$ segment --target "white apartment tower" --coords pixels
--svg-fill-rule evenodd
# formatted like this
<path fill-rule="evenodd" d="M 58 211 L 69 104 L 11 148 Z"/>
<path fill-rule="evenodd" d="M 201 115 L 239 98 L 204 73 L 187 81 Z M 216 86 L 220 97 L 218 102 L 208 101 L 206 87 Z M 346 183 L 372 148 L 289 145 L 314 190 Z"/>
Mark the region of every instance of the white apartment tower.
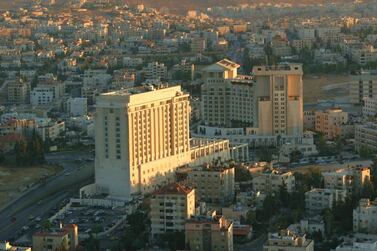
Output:
<path fill-rule="evenodd" d="M 96 186 L 103 194 L 108 194 L 110 198 L 131 200 L 132 195 L 150 192 L 162 185 L 173 181 L 175 169 L 190 162 L 189 122 L 190 114 L 189 95 L 183 93 L 180 86 L 170 87 L 147 85 L 108 93 L 100 95 L 97 100 L 96 111 L 96 144 L 95 177 Z"/>

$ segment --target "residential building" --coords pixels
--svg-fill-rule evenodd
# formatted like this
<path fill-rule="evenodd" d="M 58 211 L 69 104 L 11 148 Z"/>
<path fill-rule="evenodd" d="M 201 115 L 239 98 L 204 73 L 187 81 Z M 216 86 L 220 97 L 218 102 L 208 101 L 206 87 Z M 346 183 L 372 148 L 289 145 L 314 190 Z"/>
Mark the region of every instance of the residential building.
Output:
<path fill-rule="evenodd" d="M 304 129 L 313 130 L 315 129 L 315 125 L 316 119 L 315 112 L 314 110 L 310 110 L 308 111 L 304 111 Z"/>
<path fill-rule="evenodd" d="M 355 104 L 362 104 L 365 97 L 372 98 L 376 98 L 377 96 L 377 71 L 369 70 L 371 71 L 362 71 L 358 74 L 353 76 L 351 81 L 350 84 L 350 101 Z"/>
<path fill-rule="evenodd" d="M 48 87 L 35 87 L 30 93 L 30 104 L 34 106 L 41 105 L 46 105 L 50 104 L 55 101 L 54 96 L 54 90 Z"/>
<path fill-rule="evenodd" d="M 234 167 L 223 166 L 220 164 L 219 166 L 213 165 L 208 165 L 203 167 L 189 168 L 177 171 L 182 174 L 186 173 L 186 181 L 189 186 L 195 188 L 197 201 L 215 203 L 228 203 L 233 201 L 235 194 L 235 171 Z"/>
<path fill-rule="evenodd" d="M 233 251 L 233 223 L 222 216 L 216 215 L 216 211 L 210 216 L 197 216 L 190 219 L 186 221 L 185 228 L 185 242 L 190 250 L 195 251 Z"/>
<path fill-rule="evenodd" d="M 278 233 L 269 233 L 267 242 L 263 245 L 263 250 L 266 251 L 278 251 L 282 250 L 287 251 L 314 251 L 314 241 L 310 239 L 307 239 L 305 234 L 297 234 L 292 232 L 288 230 L 282 230 Z"/>
<path fill-rule="evenodd" d="M 342 201 L 344 202 L 347 196 L 347 192 L 344 190 L 330 189 L 326 189 L 314 188 L 309 191 L 305 193 L 305 206 L 306 212 L 312 215 L 317 215 L 321 213 L 324 209 L 332 209 L 335 203 L 341 202 Z"/>
<path fill-rule="evenodd" d="M 366 97 L 363 98 L 363 103 L 362 112 L 363 116 L 367 118 L 368 117 L 375 117 L 377 114 L 377 97 L 372 98 Z"/>
<path fill-rule="evenodd" d="M 354 232 L 358 232 L 370 234 L 377 234 L 377 201 L 371 201 L 368 199 L 361 199 L 359 202 L 359 206 L 355 209 L 353 211 L 353 230 Z"/>
<path fill-rule="evenodd" d="M 288 163 L 292 161 L 291 156 L 292 152 L 297 151 L 301 153 L 301 158 L 306 158 L 318 154 L 318 151 L 316 146 L 314 143 L 313 133 L 309 131 L 305 132 L 304 131 L 303 137 L 301 143 L 286 143 L 280 146 L 279 151 L 279 161 Z"/>
<path fill-rule="evenodd" d="M 322 175 L 324 179 L 324 185 L 326 189 L 331 189 L 346 190 L 348 195 L 354 192 L 359 193 L 361 190 L 365 182 L 370 180 L 370 169 L 367 167 L 349 167 L 351 168 L 341 169 L 336 171 L 330 172 L 323 172 Z"/>
<path fill-rule="evenodd" d="M 315 130 L 324 134 L 325 138 L 330 139 L 334 139 L 341 136 L 342 134 L 342 125 L 347 123 L 348 121 L 348 113 L 343 111 L 339 108 L 334 108 L 323 111 L 316 111 L 315 114 L 316 119 L 315 122 Z"/>
<path fill-rule="evenodd" d="M 10 81 L 5 81 L 3 85 L 7 87 L 7 102 L 11 104 L 25 104 L 29 103 L 30 91 L 30 82 L 24 81 L 20 80 Z"/>
<path fill-rule="evenodd" d="M 264 172 L 259 176 L 254 177 L 252 180 L 252 187 L 253 191 L 269 194 L 267 193 L 278 192 L 279 192 L 281 188 L 285 188 L 289 194 L 290 193 L 293 192 L 295 188 L 295 178 L 292 172 L 280 172 L 277 170 L 272 169 Z"/>
<path fill-rule="evenodd" d="M 195 215 L 195 189 L 190 188 L 181 184 L 173 183 L 165 186 L 152 193 L 151 202 L 151 210 L 150 214 L 151 218 L 151 232 L 153 237 L 168 232 L 181 232 L 185 230 L 185 221 Z"/>
<path fill-rule="evenodd" d="M 32 239 L 32 250 L 35 251 L 65 250 L 70 251 L 75 251 L 78 246 L 78 229 L 77 225 L 73 224 L 68 224 L 63 227 L 62 226 L 58 229 L 54 229 L 48 232 L 38 232 L 33 234 Z"/>
<path fill-rule="evenodd" d="M 147 63 L 149 64 L 147 66 L 143 68 L 143 70 L 145 73 L 145 78 L 148 79 L 157 79 L 166 80 L 167 78 L 167 67 L 162 63 L 155 62 L 151 63 Z"/>
<path fill-rule="evenodd" d="M 289 225 L 287 229 L 292 232 L 295 233 L 304 234 L 312 234 L 321 233 L 323 236 L 325 233 L 325 223 L 320 215 L 316 215 L 316 216 L 309 218 L 302 219 L 299 223 Z"/>
<path fill-rule="evenodd" d="M 87 115 L 87 98 L 69 98 L 67 102 L 67 109 L 70 115 L 73 116 L 82 116 Z"/>
<path fill-rule="evenodd" d="M 355 149 L 358 153 L 362 149 L 368 149 L 373 151 L 377 151 L 377 124 L 374 122 L 366 122 L 364 123 L 355 125 Z"/>

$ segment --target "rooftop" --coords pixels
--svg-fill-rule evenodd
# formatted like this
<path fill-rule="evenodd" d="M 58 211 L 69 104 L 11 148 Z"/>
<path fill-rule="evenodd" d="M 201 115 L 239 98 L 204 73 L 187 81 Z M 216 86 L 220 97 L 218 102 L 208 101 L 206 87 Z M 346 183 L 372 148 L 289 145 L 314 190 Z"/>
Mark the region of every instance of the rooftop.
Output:
<path fill-rule="evenodd" d="M 181 184 L 177 183 L 171 183 L 159 189 L 153 193 L 154 195 L 163 194 L 179 194 L 186 195 L 190 193 L 193 189 Z"/>

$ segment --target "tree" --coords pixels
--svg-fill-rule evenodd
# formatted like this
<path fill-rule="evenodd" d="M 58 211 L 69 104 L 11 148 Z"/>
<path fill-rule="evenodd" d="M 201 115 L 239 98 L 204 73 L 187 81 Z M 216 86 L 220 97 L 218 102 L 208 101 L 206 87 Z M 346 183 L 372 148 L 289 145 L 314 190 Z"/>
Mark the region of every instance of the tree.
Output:
<path fill-rule="evenodd" d="M 297 149 L 293 150 L 290 154 L 290 161 L 291 163 L 295 162 L 299 162 L 302 157 L 303 159 L 303 155 L 302 152 Z"/>

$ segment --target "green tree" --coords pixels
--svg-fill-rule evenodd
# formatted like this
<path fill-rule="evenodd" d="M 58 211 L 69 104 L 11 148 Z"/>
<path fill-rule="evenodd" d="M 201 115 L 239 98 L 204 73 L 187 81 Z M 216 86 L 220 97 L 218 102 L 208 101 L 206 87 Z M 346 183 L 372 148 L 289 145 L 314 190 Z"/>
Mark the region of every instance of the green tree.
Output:
<path fill-rule="evenodd" d="M 293 150 L 290 154 L 290 161 L 291 163 L 295 162 L 299 162 L 302 157 L 303 159 L 303 155 L 302 152 L 297 149 Z"/>

